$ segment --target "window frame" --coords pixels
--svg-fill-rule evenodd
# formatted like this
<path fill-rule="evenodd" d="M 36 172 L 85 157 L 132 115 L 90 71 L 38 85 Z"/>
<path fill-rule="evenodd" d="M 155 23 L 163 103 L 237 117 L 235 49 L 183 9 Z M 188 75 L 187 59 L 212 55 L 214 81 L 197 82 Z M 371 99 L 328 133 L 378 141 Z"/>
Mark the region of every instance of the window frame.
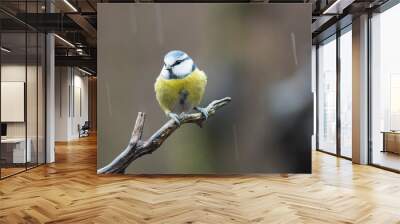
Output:
<path fill-rule="evenodd" d="M 316 45 L 316 98 L 317 102 L 316 114 L 316 150 L 320 152 L 326 153 L 337 157 L 342 158 L 349 160 L 353 158 L 342 155 L 341 150 L 341 117 L 340 119 L 341 91 L 340 87 L 341 85 L 341 77 L 340 56 L 341 58 L 340 51 L 340 42 L 341 36 L 348 32 L 352 32 L 352 23 L 350 23 L 345 26 L 326 38 L 320 41 Z M 319 62 L 319 48 L 322 43 L 327 43 L 335 40 L 336 42 L 336 102 L 336 149 L 335 153 L 330 152 L 326 150 L 320 148 L 319 137 L 320 133 L 319 126 L 320 119 L 319 118 L 319 114 L 320 106 L 318 102 L 320 92 L 319 79 L 320 81 Z"/>

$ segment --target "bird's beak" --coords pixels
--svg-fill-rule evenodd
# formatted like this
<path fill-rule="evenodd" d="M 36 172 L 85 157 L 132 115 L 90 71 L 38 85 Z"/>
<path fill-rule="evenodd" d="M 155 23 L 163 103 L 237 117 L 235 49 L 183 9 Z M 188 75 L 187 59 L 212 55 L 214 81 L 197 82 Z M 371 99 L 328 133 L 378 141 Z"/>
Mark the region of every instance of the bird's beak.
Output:
<path fill-rule="evenodd" d="M 173 68 L 169 65 L 165 65 L 165 69 L 167 70 L 171 70 Z"/>

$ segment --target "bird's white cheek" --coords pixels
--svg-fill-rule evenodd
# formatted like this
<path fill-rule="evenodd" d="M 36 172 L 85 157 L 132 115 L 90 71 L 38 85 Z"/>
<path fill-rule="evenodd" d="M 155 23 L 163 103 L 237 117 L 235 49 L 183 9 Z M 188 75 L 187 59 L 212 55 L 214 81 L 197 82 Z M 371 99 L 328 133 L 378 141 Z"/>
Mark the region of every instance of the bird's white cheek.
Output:
<path fill-rule="evenodd" d="M 161 76 L 166 79 L 170 78 L 169 77 L 169 72 L 164 68 L 163 68 L 160 73 L 160 77 Z"/>
<path fill-rule="evenodd" d="M 193 64 L 192 62 L 188 60 L 189 61 L 185 61 L 178 65 L 173 68 L 173 72 L 178 76 L 185 76 L 191 73 Z"/>

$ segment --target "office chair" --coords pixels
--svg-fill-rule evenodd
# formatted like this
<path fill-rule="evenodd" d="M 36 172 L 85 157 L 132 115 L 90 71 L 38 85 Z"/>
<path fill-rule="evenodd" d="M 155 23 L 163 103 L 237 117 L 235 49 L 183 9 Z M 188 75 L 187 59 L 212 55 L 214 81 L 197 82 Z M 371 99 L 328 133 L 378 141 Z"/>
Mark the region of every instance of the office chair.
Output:
<path fill-rule="evenodd" d="M 87 137 L 89 134 L 90 124 L 89 126 L 89 121 L 85 121 L 85 122 L 80 128 L 80 125 L 78 125 L 79 133 L 79 138 L 82 137 Z"/>

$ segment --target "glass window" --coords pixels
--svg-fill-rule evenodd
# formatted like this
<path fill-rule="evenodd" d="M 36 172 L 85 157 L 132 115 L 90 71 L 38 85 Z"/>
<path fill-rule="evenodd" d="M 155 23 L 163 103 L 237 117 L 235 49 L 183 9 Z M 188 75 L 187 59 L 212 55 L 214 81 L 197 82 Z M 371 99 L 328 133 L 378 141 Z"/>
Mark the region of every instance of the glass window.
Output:
<path fill-rule="evenodd" d="M 316 72 L 317 65 L 316 58 L 316 46 L 313 45 L 312 48 L 312 65 L 311 63 L 312 71 L 312 79 L 311 77 L 312 85 L 311 83 L 313 98 L 313 126 L 312 145 L 312 150 L 316 150 L 316 124 L 317 126 L 316 111 L 317 106 L 316 97 Z"/>
<path fill-rule="evenodd" d="M 400 20 L 400 5 L 397 5 L 384 12 L 373 16 L 371 20 L 372 26 L 372 50 L 371 97 L 371 123 L 372 152 L 371 150 L 372 163 L 378 165 L 393 169 L 400 170 L 400 90 L 400 65 L 399 61 L 400 43 L 400 30 L 397 28 Z"/>
<path fill-rule="evenodd" d="M 340 37 L 340 116 L 341 126 L 340 124 L 341 146 L 340 151 L 342 156 L 350 158 L 352 157 L 352 34 L 351 29 L 343 33 Z"/>
<path fill-rule="evenodd" d="M 27 46 L 28 50 L 27 61 L 27 78 L 26 82 L 27 88 L 26 110 L 27 116 L 27 140 L 30 146 L 30 159 L 27 164 L 27 167 L 30 168 L 36 166 L 38 157 L 37 151 L 38 147 L 37 136 L 38 128 L 37 124 L 38 120 L 37 107 L 38 104 L 37 99 L 38 95 L 37 94 L 38 90 L 37 88 L 38 72 L 38 68 L 37 64 L 38 60 L 38 52 L 37 45 L 38 37 L 36 32 L 27 32 Z"/>
<path fill-rule="evenodd" d="M 46 55 L 45 52 L 45 35 L 39 31 L 5 14 L 0 12 L 0 17 L 7 19 L 7 23 L 0 23 L 0 40 L 1 54 L 0 61 L 1 71 L 0 76 L 1 104 L 0 108 L 1 114 L 0 174 L 0 179 L 12 175 L 34 167 L 45 162 L 45 70 L 44 68 Z M 12 9 L 17 13 L 36 13 L 41 12 L 44 1 L 24 2 L 10 2 L 1 2 L 0 6 Z"/>
<path fill-rule="evenodd" d="M 45 101 L 46 97 L 45 95 L 46 91 L 45 90 L 46 86 L 45 81 L 46 81 L 45 76 L 45 63 L 46 58 L 45 45 L 46 43 L 45 34 L 39 32 L 38 37 L 38 66 L 37 64 L 38 73 L 37 80 L 38 84 L 37 88 L 38 92 L 38 107 L 37 105 L 38 111 L 37 110 L 38 119 L 38 134 L 37 138 L 38 156 L 37 160 L 38 164 L 44 164 L 45 162 L 45 132 Z"/>
<path fill-rule="evenodd" d="M 27 53 L 26 42 L 26 32 L 18 32 L 14 33 L 1 33 L 1 45 L 2 49 L 1 56 L 1 107 L 1 126 L 2 132 L 0 149 L 1 151 L 1 173 L 2 177 L 6 177 L 22 171 L 26 170 L 26 162 L 30 162 L 31 154 L 30 142 L 26 138 L 27 129 L 26 122 L 26 77 L 27 73 L 26 58 Z"/>
<path fill-rule="evenodd" d="M 318 51 L 318 149 L 332 153 L 336 153 L 336 75 L 336 36 L 330 38 L 331 40 L 324 43 L 319 46 Z"/>

